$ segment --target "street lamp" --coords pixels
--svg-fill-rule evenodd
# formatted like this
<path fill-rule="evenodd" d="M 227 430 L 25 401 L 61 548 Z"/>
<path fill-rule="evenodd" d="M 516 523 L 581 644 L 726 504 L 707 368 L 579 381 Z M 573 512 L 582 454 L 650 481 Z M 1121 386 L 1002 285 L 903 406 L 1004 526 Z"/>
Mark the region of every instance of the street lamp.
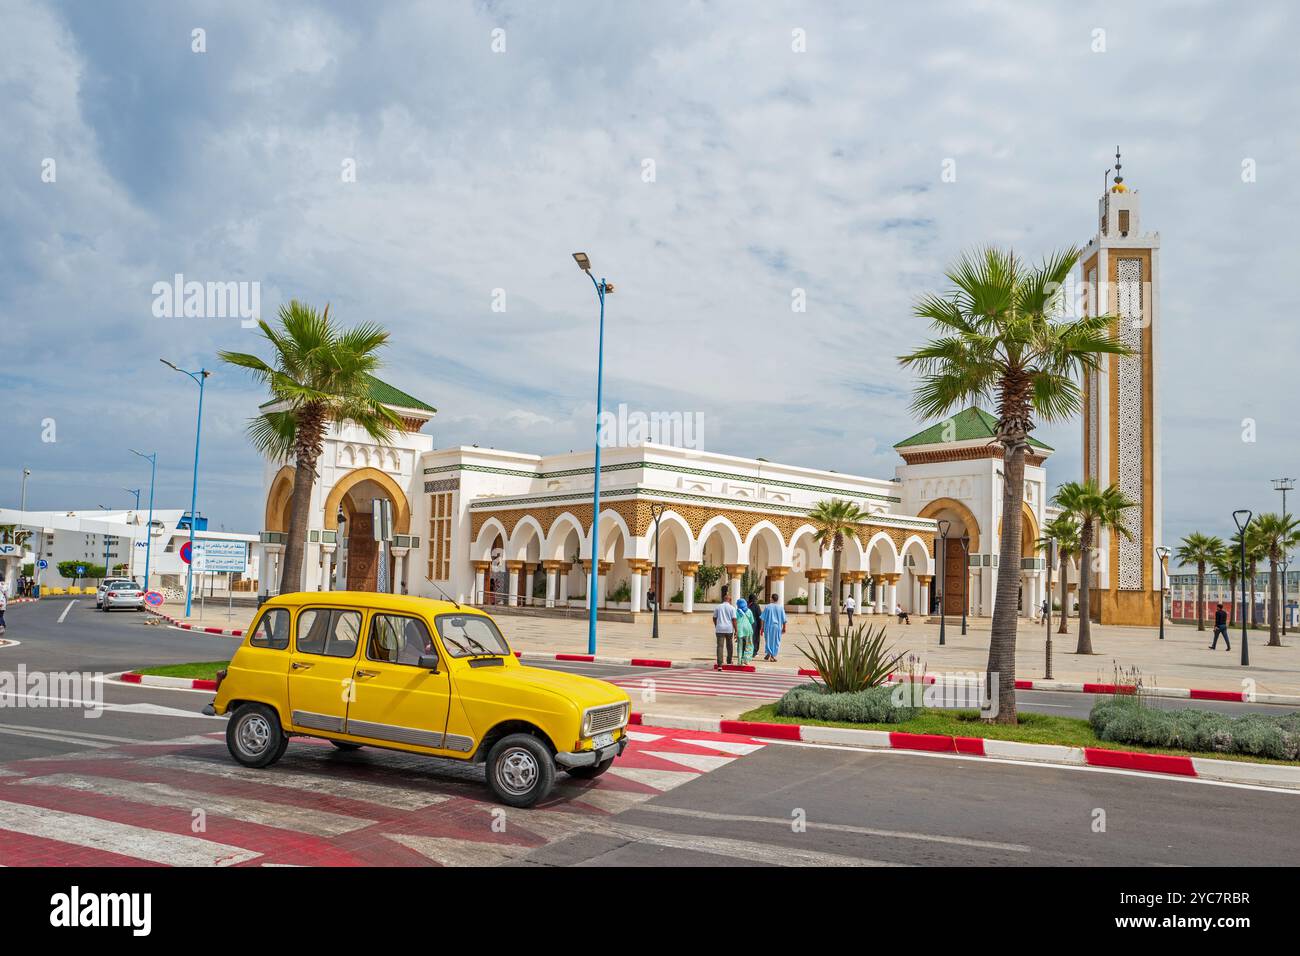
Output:
<path fill-rule="evenodd" d="M 1241 633 L 1241 666 L 1249 666 L 1248 641 L 1246 615 L 1244 611 L 1246 604 L 1246 530 L 1253 516 L 1251 511 L 1244 509 L 1233 511 L 1234 521 L 1239 531 L 1240 549 L 1240 556 L 1242 571 L 1242 605 L 1243 609 Z"/>
<path fill-rule="evenodd" d="M 29 468 L 24 467 L 22 473 L 20 504 L 20 510 L 25 513 L 26 509 L 26 490 L 28 480 L 32 473 Z"/>
<path fill-rule="evenodd" d="M 112 577 L 109 537 L 108 532 L 103 533 L 105 552 L 105 578 Z M 96 506 L 102 510 L 107 511 L 111 510 L 102 504 Z"/>
<path fill-rule="evenodd" d="M 659 540 L 660 520 L 665 508 L 662 503 L 651 503 L 651 511 L 655 524 L 654 566 L 653 566 L 651 586 L 655 591 L 656 598 L 652 610 L 653 614 L 652 623 L 652 639 L 659 639 L 659 606 L 662 601 L 659 586 Z"/>
<path fill-rule="evenodd" d="M 134 495 L 135 501 L 134 510 L 138 512 L 141 492 L 141 489 L 122 489 L 128 494 Z"/>
<path fill-rule="evenodd" d="M 963 534 L 961 540 L 963 551 L 962 604 L 962 618 L 961 633 L 964 637 L 967 633 L 967 618 L 968 596 L 967 590 L 969 575 L 969 550 L 970 538 L 968 532 Z"/>
<path fill-rule="evenodd" d="M 1052 680 L 1052 634 L 1051 615 L 1052 585 L 1051 576 L 1053 567 L 1056 562 L 1056 555 L 1057 541 L 1053 538 L 1048 541 L 1046 564 L 1046 586 L 1047 596 L 1045 604 L 1046 610 L 1044 617 L 1046 629 L 1045 662 L 1046 660 L 1045 680 Z"/>
<path fill-rule="evenodd" d="M 946 544 L 947 534 L 951 522 L 947 519 L 940 519 L 937 524 L 940 533 L 939 544 L 939 600 L 940 622 L 939 645 L 943 646 L 946 642 L 945 623 L 946 619 L 945 596 L 946 583 L 945 579 L 946 563 Z"/>
<path fill-rule="evenodd" d="M 1160 560 L 1161 574 L 1159 620 L 1159 639 L 1163 640 L 1165 636 L 1165 602 L 1166 580 L 1166 562 L 1171 548 L 1162 545 L 1156 548 L 1156 552 Z"/>
<path fill-rule="evenodd" d="M 161 362 L 170 368 L 187 376 L 199 386 L 199 396 L 196 426 L 195 455 L 194 461 L 189 529 L 189 538 L 191 562 L 187 565 L 186 618 L 190 615 L 192 602 L 193 554 L 195 527 L 197 521 L 196 506 L 197 484 L 203 400 L 205 381 L 211 372 L 202 368 L 197 373 L 182 369 L 171 362 L 160 358 Z"/>
<path fill-rule="evenodd" d="M 1289 557 L 1284 552 L 1281 563 L 1282 573 L 1281 602 L 1281 634 L 1286 635 L 1287 582 L 1289 566 Z M 1274 488 L 1282 493 L 1282 514 L 1284 521 L 1288 516 L 1286 500 L 1287 492 L 1294 489 L 1295 485 L 1293 478 L 1279 478 L 1273 480 Z"/>
<path fill-rule="evenodd" d="M 591 271 L 591 264 L 586 252 L 575 252 L 572 256 L 579 267 L 593 283 L 598 297 L 600 309 L 598 341 L 598 363 L 595 430 L 596 436 L 593 481 L 593 498 L 591 568 L 588 588 L 589 617 L 588 654 L 596 654 L 597 596 L 596 592 L 599 563 L 599 516 L 601 465 L 601 442 L 600 431 L 602 408 L 604 315 L 606 295 L 614 293 L 614 286 L 603 278 L 597 281 Z"/>
<path fill-rule="evenodd" d="M 149 510 L 146 533 L 146 561 L 144 583 L 144 589 L 148 592 L 150 581 L 150 569 L 153 511 L 157 453 L 146 454 L 135 449 L 128 449 L 134 454 L 151 462 L 151 476 L 149 500 Z"/>

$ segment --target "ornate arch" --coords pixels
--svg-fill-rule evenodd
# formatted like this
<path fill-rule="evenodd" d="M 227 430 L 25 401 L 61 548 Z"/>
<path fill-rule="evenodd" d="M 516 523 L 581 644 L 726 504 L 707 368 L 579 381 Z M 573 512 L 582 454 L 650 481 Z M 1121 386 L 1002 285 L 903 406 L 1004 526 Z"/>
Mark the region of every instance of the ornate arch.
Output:
<path fill-rule="evenodd" d="M 1022 525 L 1021 537 L 1022 557 L 1031 557 L 1037 553 L 1036 543 L 1041 533 L 1039 524 L 1032 510 L 1027 502 L 1021 501 Z M 1000 517 L 998 524 L 998 537 L 1000 542 L 1003 522 Z"/>
<path fill-rule="evenodd" d="M 948 497 L 941 497 L 933 500 L 929 503 L 919 512 L 918 517 L 927 518 L 935 518 L 942 510 L 950 510 L 959 515 L 967 527 L 970 538 L 970 544 L 969 549 L 971 553 L 979 553 L 981 540 L 979 524 L 971 510 L 956 499 Z"/>
<path fill-rule="evenodd" d="M 407 497 L 398 484 L 386 473 L 371 467 L 362 467 L 349 472 L 337 481 L 331 490 L 324 507 L 325 522 L 327 527 L 333 526 L 338 508 L 345 494 L 353 487 L 367 480 L 372 480 L 382 487 L 394 504 L 393 524 L 395 533 L 408 534 L 410 530 L 411 511 Z"/>
<path fill-rule="evenodd" d="M 289 525 L 289 513 L 295 470 L 292 466 L 284 465 L 276 474 L 271 483 L 266 502 L 263 530 L 277 532 L 287 532 Z"/>

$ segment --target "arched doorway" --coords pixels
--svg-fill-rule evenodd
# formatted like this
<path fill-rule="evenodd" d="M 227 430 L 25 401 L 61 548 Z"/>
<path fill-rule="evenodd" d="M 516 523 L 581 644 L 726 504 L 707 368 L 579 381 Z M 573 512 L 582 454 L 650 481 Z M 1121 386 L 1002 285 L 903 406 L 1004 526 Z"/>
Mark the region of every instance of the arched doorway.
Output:
<path fill-rule="evenodd" d="M 942 571 L 943 593 L 939 594 L 939 580 L 935 581 L 936 604 L 942 599 L 943 614 L 962 615 L 964 602 L 968 614 L 973 589 L 969 581 L 969 553 L 979 554 L 981 539 L 979 525 L 972 512 L 958 500 L 944 497 L 933 500 L 921 511 L 919 516 L 949 522 L 944 542 Z M 936 535 L 936 564 L 941 559 L 938 550 L 940 544 Z M 965 535 L 970 539 L 967 547 L 963 548 L 962 540 Z"/>
<path fill-rule="evenodd" d="M 408 502 L 400 487 L 385 473 L 373 468 L 361 468 L 348 473 L 333 487 L 325 505 L 326 527 L 337 521 L 340 510 L 344 521 L 339 540 L 339 578 L 344 590 L 377 591 L 380 569 L 380 547 L 374 536 L 373 503 L 376 499 L 389 500 L 392 508 L 394 533 L 409 534 L 410 511 Z M 386 576 L 390 593 L 401 593 L 402 582 L 394 580 L 395 559 L 390 553 L 387 561 Z"/>

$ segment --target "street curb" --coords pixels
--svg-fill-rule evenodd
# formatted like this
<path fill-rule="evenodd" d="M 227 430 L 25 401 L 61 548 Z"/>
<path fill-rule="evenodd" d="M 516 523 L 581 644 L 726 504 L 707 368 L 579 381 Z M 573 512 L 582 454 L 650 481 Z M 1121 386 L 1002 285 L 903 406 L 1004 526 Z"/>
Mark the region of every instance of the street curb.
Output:
<path fill-rule="evenodd" d="M 20 598 L 12 598 L 8 599 L 8 605 L 12 605 L 30 603 L 35 603 L 39 601 L 39 598 L 22 597 Z"/>
<path fill-rule="evenodd" d="M 669 668 L 680 668 L 706 666 L 700 662 L 685 662 L 648 658 L 624 658 L 598 655 L 567 653 L 551 653 L 514 651 L 515 656 L 522 660 L 548 660 L 607 664 L 627 666 Z"/>
<path fill-rule="evenodd" d="M 149 686 L 176 687 L 201 690 L 217 690 L 216 681 L 208 679 L 193 679 L 152 675 L 144 675 L 134 672 L 126 672 L 118 675 L 118 681 Z"/>
<path fill-rule="evenodd" d="M 245 632 L 241 629 L 226 629 L 189 624 L 174 618 L 146 606 L 147 612 L 166 621 L 172 626 L 183 629 L 202 633 L 236 637 L 242 637 Z"/>
<path fill-rule="evenodd" d="M 629 724 L 742 735 L 778 740 L 857 746 L 872 749 L 887 749 L 1001 758 L 1069 766 L 1088 766 L 1153 774 L 1198 778 L 1222 782 L 1269 786 L 1300 790 L 1300 767 L 1252 763 L 1217 759 L 1019 742 L 975 737 L 965 737 L 742 721 L 632 712 Z"/>

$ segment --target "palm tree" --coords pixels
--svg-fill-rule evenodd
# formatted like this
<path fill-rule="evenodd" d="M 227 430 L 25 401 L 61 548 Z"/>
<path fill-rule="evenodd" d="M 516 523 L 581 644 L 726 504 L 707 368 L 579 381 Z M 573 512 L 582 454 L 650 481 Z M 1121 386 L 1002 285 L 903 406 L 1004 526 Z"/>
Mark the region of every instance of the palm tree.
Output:
<path fill-rule="evenodd" d="M 1281 606 L 1279 566 L 1285 554 L 1300 543 L 1300 523 L 1294 516 L 1265 513 L 1255 518 L 1248 533 L 1254 535 L 1270 565 L 1269 623 L 1270 635 L 1268 646 L 1282 647 L 1280 637 Z"/>
<path fill-rule="evenodd" d="M 310 514 L 311 493 L 326 432 L 331 422 L 352 422 L 378 443 L 389 444 L 393 430 L 403 426 L 399 416 L 370 396 L 374 380 L 369 375 L 381 365 L 377 352 L 387 341 L 389 332 L 372 322 L 344 331 L 331 324 L 328 305 L 322 313 L 295 300 L 279 309 L 279 329 L 259 320 L 260 332 L 273 348 L 272 365 L 252 354 L 220 351 L 221 360 L 246 369 L 270 388 L 275 408 L 251 419 L 247 431 L 253 446 L 274 460 L 293 461 L 295 467 L 288 532 L 280 588 L 282 592 L 299 590 Z"/>
<path fill-rule="evenodd" d="M 918 368 L 920 377 L 912 407 L 924 419 L 947 415 L 965 403 L 995 397 L 998 410 L 997 437 L 1005 457 L 999 566 L 1008 569 L 1020 567 L 1025 454 L 1036 420 L 1051 421 L 1074 416 L 1081 408 L 1080 374 L 1099 367 L 1103 354 L 1130 354 L 1112 330 L 1114 316 L 1062 317 L 1063 287 L 1078 261 L 1078 250 L 1070 249 L 1046 258 L 1036 267 L 1028 267 L 1009 252 L 987 248 L 963 255 L 945 274 L 953 289 L 944 294 L 927 294 L 917 301 L 913 313 L 928 320 L 939 335 L 911 354 L 898 357 L 901 364 Z M 998 679 L 998 723 L 1017 723 L 1014 683 L 1019 584 L 1018 574 L 998 574 L 987 669 L 989 680 Z"/>
<path fill-rule="evenodd" d="M 832 547 L 832 567 L 830 626 L 830 636 L 839 636 L 839 601 L 844 535 L 856 533 L 857 525 L 868 516 L 856 505 L 848 501 L 829 499 L 819 501 L 809 514 L 809 519 L 815 529 L 814 538 L 822 548 Z"/>
<path fill-rule="evenodd" d="M 1080 526 L 1068 513 L 1063 513 L 1044 524 L 1041 536 L 1035 544 L 1041 550 L 1050 551 L 1050 544 L 1055 541 L 1059 562 L 1060 590 L 1060 619 L 1057 633 L 1064 634 L 1068 633 L 1067 625 L 1068 611 L 1068 571 L 1070 558 L 1078 553 L 1080 537 Z"/>
<path fill-rule="evenodd" d="M 1198 631 L 1204 631 L 1204 613 L 1205 603 L 1204 590 L 1206 569 L 1226 547 L 1225 542 L 1216 536 L 1210 536 L 1197 532 L 1192 532 L 1183 538 L 1181 543 L 1175 552 L 1175 557 L 1182 566 L 1197 565 L 1197 581 Z"/>
<path fill-rule="evenodd" d="M 1075 654 L 1092 654 L 1090 602 L 1091 556 L 1094 541 L 1109 529 L 1126 538 L 1132 538 L 1132 533 L 1126 522 L 1126 509 L 1136 507 L 1136 503 L 1128 499 L 1114 483 L 1102 491 L 1093 478 L 1082 482 L 1068 482 L 1059 487 L 1053 501 L 1080 524 L 1079 623 L 1079 637 Z"/>
<path fill-rule="evenodd" d="M 1210 561 L 1210 568 L 1220 579 L 1229 582 L 1229 623 L 1235 623 L 1237 584 L 1241 577 L 1239 549 L 1230 542 Z"/>

